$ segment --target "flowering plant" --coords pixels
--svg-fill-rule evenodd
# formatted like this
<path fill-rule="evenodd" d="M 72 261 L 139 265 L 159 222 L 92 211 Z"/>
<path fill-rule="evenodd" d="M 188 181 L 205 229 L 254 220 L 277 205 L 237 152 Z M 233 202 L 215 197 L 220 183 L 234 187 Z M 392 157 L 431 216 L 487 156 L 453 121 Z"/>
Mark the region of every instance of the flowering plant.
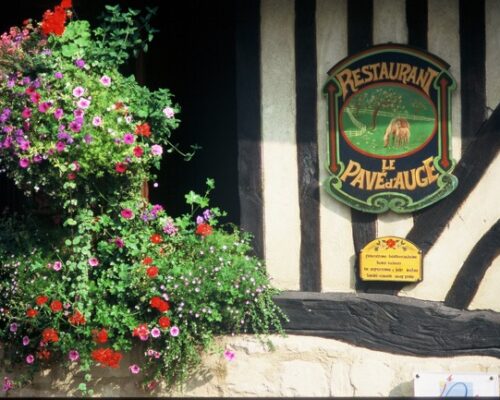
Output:
<path fill-rule="evenodd" d="M 161 205 L 151 203 L 140 194 L 144 182 L 156 178 L 151 169 L 159 167 L 163 153 L 176 151 L 190 159 L 192 152 L 182 153 L 169 139 L 178 122 L 177 115 L 180 110 L 166 89 L 151 91 L 117 70 L 135 50 L 152 39 L 154 31 L 149 24 L 152 10 L 138 21 L 138 11 L 122 12 L 118 6 L 107 6 L 103 25 L 92 30 L 88 21 L 71 21 L 71 0 L 63 0 L 59 5 L 45 13 L 42 22 L 26 21 L 22 28 L 12 28 L 0 38 L 0 163 L 4 171 L 26 195 L 33 196 L 46 212 L 16 216 L 4 214 L 0 220 L 0 339 L 4 344 L 4 367 L 8 369 L 21 365 L 23 373 L 13 380 L 12 376 L 4 376 L 4 391 L 26 382 L 38 368 L 53 361 L 77 365 L 80 378 L 79 390 L 91 395 L 92 367 L 99 366 L 113 368 L 119 367 L 124 353 L 139 343 L 144 347 L 143 355 L 129 366 L 130 374 L 142 374 L 146 386 L 151 388 L 159 381 L 182 382 L 199 362 L 201 351 L 211 344 L 215 335 L 240 332 L 266 333 L 273 329 L 281 332 L 280 319 L 284 317 L 271 298 L 277 291 L 271 288 L 263 264 L 251 254 L 250 237 L 235 227 L 224 227 L 218 223 L 223 211 L 209 206 L 209 193 L 214 187 L 214 181 L 207 179 L 207 191 L 203 196 L 192 192 L 185 196 L 192 212 L 176 217 L 170 216 Z M 235 358 L 231 349 L 224 349 L 224 358 Z"/>

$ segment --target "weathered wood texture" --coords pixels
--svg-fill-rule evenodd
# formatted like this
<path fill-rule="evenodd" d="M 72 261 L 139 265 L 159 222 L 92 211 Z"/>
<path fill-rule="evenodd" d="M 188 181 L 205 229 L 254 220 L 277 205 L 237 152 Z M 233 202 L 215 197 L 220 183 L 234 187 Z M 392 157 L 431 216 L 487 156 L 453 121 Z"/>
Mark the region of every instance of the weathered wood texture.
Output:
<path fill-rule="evenodd" d="M 316 2 L 312 0 L 295 0 L 295 48 L 296 70 L 296 120 L 297 154 L 299 198 L 301 228 L 300 262 L 300 288 L 304 291 L 321 291 L 321 269 L 319 195 L 319 168 L 317 136 L 317 119 L 316 100 L 317 92 L 316 31 L 315 18 Z"/>
<path fill-rule="evenodd" d="M 241 227 L 254 235 L 253 244 L 256 254 L 260 257 L 264 256 L 263 190 L 261 160 L 261 114 L 260 109 L 261 101 L 260 50 L 260 0 L 238 2 L 236 8 L 236 37 L 236 72 L 238 148 L 238 164 L 239 196 L 241 208 Z"/>
<path fill-rule="evenodd" d="M 445 299 L 445 305 L 456 308 L 462 309 L 466 309 L 472 301 L 487 270 L 496 257 L 500 254 L 500 220 L 498 220 L 479 241 L 474 247 L 461 268 L 452 286 Z"/>
<path fill-rule="evenodd" d="M 335 339 L 366 348 L 400 354 L 423 356 L 486 355 L 500 358 L 500 313 L 489 311 L 462 311 L 444 306 L 442 303 L 378 294 L 359 294 L 286 292 L 276 297 L 275 301 L 289 317 L 290 321 L 284 325 L 288 334 L 309 335 Z"/>
<path fill-rule="evenodd" d="M 476 138 L 469 146 L 463 155 L 454 172 L 459 181 L 458 188 L 450 195 L 444 199 L 424 210 L 417 212 L 422 215 L 416 220 L 414 225 L 408 234 L 406 238 L 416 244 L 426 254 L 436 241 L 455 214 L 457 210 L 475 187 L 482 177 L 488 167 L 496 156 L 500 147 L 500 106 L 498 106 L 488 120 L 482 127 L 478 133 Z"/>

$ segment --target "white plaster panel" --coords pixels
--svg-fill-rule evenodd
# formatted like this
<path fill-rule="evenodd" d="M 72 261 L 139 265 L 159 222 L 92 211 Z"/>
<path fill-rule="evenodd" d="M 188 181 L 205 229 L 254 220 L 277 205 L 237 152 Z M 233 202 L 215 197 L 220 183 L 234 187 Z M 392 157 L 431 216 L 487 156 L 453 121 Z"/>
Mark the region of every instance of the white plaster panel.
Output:
<path fill-rule="evenodd" d="M 498 171 L 500 171 L 500 157 L 498 154 L 477 185 L 457 212 L 436 242 L 424 258 L 424 280 L 418 284 L 410 285 L 399 294 L 429 300 L 443 301 L 456 276 L 473 247 L 500 217 L 500 209 L 498 205 Z M 478 297 L 476 302 L 481 301 Z"/>
<path fill-rule="evenodd" d="M 354 251 L 352 235 L 350 208 L 335 200 L 327 193 L 322 185 L 320 189 L 320 231 L 321 237 L 322 291 L 343 292 L 354 291 Z M 321 186 L 329 174 L 326 168 L 327 162 L 327 137 L 328 133 L 327 114 L 327 103 L 322 93 L 322 89 L 327 77 L 327 71 L 335 64 L 347 56 L 347 4 L 345 0 L 317 0 L 316 9 L 317 80 L 318 84 L 317 106 L 318 126 L 319 177 Z"/>
<path fill-rule="evenodd" d="M 500 312 L 500 297 L 498 294 L 498 290 L 500 279 L 500 257 L 497 256 L 487 270 L 482 281 L 481 282 L 477 292 L 468 308 L 471 310 L 483 310 L 487 309 Z"/>
<path fill-rule="evenodd" d="M 461 88 L 460 61 L 459 15 L 459 1 L 455 0 L 428 0 L 428 50 L 450 64 L 450 72 L 457 82 L 457 86 L 452 95 L 452 141 L 451 145 L 453 158 L 458 161 L 461 156 L 461 103 L 460 92 Z"/>
<path fill-rule="evenodd" d="M 262 163 L 263 177 L 265 257 L 268 271 L 273 279 L 273 284 L 282 289 L 294 290 L 299 289 L 300 251 L 300 220 L 298 196 L 297 159 L 295 120 L 296 116 L 295 93 L 294 8 L 294 2 L 287 0 L 263 0 L 261 4 L 261 30 L 262 128 Z"/>
<path fill-rule="evenodd" d="M 406 0 L 374 0 L 373 5 L 374 14 L 373 19 L 373 40 L 374 44 L 379 44 L 391 42 L 404 44 L 407 43 L 408 37 L 408 32 L 406 22 Z"/>
<path fill-rule="evenodd" d="M 496 0 L 485 0 L 485 17 L 486 39 L 486 104 L 491 109 L 495 109 L 500 102 L 500 16 L 500 1 Z"/>

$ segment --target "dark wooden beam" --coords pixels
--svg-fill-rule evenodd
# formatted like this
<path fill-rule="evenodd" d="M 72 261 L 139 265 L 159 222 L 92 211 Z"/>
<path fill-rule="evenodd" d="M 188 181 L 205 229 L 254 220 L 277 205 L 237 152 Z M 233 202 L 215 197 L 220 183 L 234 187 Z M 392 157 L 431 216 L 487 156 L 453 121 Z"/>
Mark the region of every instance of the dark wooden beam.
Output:
<path fill-rule="evenodd" d="M 460 28 L 460 42 L 461 100 L 462 119 L 461 123 L 462 131 L 462 152 L 465 151 L 486 118 L 485 59 L 486 54 L 485 45 L 485 4 L 484 0 L 460 0 L 459 6 Z"/>
<path fill-rule="evenodd" d="M 461 268 L 452 286 L 445 299 L 445 305 L 460 309 L 466 309 L 472 301 L 487 270 L 496 257 L 500 254 L 500 220 L 498 220 L 479 241 L 474 247 Z"/>
<path fill-rule="evenodd" d="M 317 82 L 316 27 L 315 18 L 316 2 L 312 0 L 295 0 L 295 54 L 296 76 L 296 128 L 299 201 L 301 228 L 300 263 L 300 288 L 304 291 L 321 291 L 321 277 L 319 195 L 319 169 L 317 135 Z"/>
<path fill-rule="evenodd" d="M 261 159 L 261 115 L 260 108 L 261 102 L 260 51 L 260 0 L 253 1 L 241 1 L 236 3 L 236 76 L 238 145 L 238 170 L 239 192 L 241 215 L 241 225 L 242 229 L 254 235 L 253 246 L 257 256 L 264 257 L 263 194 Z"/>
<path fill-rule="evenodd" d="M 444 306 L 441 302 L 436 302 L 379 294 L 286 292 L 275 298 L 276 302 L 291 320 L 283 326 L 288 334 L 315 336 L 335 339 L 366 348 L 398 354 L 422 356 L 488 355 L 500 358 L 500 313 L 489 311 L 462 311 Z"/>
<path fill-rule="evenodd" d="M 427 50 L 428 14 L 428 4 L 427 0 L 406 0 L 406 17 L 408 32 L 408 44 L 412 46 L 417 47 L 423 50 Z"/>
<path fill-rule="evenodd" d="M 357 53 L 371 46 L 373 42 L 373 0 L 351 0 L 347 4 L 348 55 Z M 356 256 L 355 261 L 356 290 L 363 292 L 376 285 L 363 282 L 359 277 L 359 252 L 367 243 L 376 238 L 376 222 L 377 218 L 376 214 L 367 213 L 351 208 L 352 232 L 355 251 Z"/>

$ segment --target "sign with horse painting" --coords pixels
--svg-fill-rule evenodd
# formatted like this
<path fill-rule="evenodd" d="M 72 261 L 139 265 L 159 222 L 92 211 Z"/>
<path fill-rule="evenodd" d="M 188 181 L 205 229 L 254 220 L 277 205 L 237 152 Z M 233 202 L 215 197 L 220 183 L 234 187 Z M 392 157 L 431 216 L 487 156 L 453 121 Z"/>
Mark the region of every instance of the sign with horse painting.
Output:
<path fill-rule="evenodd" d="M 452 173 L 455 164 L 451 152 L 451 92 L 457 86 L 449 71 L 449 65 L 436 56 L 407 46 L 397 45 L 379 45 L 342 60 L 328 72 L 329 78 L 323 90 L 328 100 L 328 168 L 330 175 L 324 185 L 329 193 L 338 200 L 358 210 L 374 213 L 380 213 L 390 210 L 399 213 L 411 212 L 428 206 L 447 196 L 457 187 L 458 181 Z"/>

